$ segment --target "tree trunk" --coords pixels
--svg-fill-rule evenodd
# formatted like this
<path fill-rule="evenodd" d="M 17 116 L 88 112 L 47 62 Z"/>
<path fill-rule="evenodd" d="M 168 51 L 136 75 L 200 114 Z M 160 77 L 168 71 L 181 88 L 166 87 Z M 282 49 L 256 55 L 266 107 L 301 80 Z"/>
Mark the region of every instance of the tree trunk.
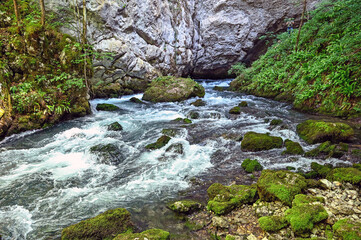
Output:
<path fill-rule="evenodd" d="M 18 7 L 17 0 L 13 0 L 14 5 L 14 9 L 17 22 L 17 25 L 19 28 L 20 24 L 20 17 Z"/>
<path fill-rule="evenodd" d="M 45 24 L 45 7 L 44 0 L 40 0 L 41 15 L 41 25 L 44 26 Z"/>
<path fill-rule="evenodd" d="M 301 20 L 298 33 L 296 43 L 295 50 L 297 53 L 298 49 L 299 41 L 302 25 L 303 27 L 304 18 L 306 11 L 307 4 L 307 0 L 304 0 L 303 10 L 301 18 Z"/>

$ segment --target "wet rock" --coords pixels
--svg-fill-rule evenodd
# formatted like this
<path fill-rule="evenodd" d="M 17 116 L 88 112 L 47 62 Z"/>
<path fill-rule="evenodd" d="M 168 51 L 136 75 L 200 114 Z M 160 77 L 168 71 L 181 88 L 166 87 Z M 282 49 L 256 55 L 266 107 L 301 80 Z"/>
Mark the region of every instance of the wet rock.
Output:
<path fill-rule="evenodd" d="M 208 201 L 207 209 L 213 211 L 216 215 L 221 215 L 225 214 L 229 212 L 233 209 L 241 206 L 244 204 L 251 203 L 255 202 L 257 196 L 256 193 L 256 187 L 252 185 L 253 186 L 237 185 L 225 186 L 219 183 L 215 183 L 210 186 L 207 191 L 210 200 Z"/>
<path fill-rule="evenodd" d="M 144 104 L 144 102 L 139 99 L 135 97 L 131 97 L 133 98 L 130 98 L 130 102 L 141 104 Z"/>
<path fill-rule="evenodd" d="M 268 201 L 280 200 L 280 201 L 289 206 L 291 206 L 293 200 L 296 195 L 301 193 L 303 189 L 307 188 L 307 183 L 305 178 L 299 174 L 283 170 L 277 171 L 267 170 L 263 170 L 261 175 L 257 183 L 257 191 L 259 195 L 261 200 Z"/>
<path fill-rule="evenodd" d="M 200 116 L 199 112 L 195 111 L 191 111 L 190 113 L 189 111 L 188 117 L 191 119 L 199 119 L 200 117 Z"/>
<path fill-rule="evenodd" d="M 191 105 L 198 107 L 205 106 L 206 104 L 206 102 L 200 99 L 197 100 L 191 103 Z"/>
<path fill-rule="evenodd" d="M 297 126 L 297 132 L 301 138 L 307 142 L 307 143 L 312 144 L 318 143 L 326 141 L 330 141 L 334 143 L 338 143 L 342 141 L 346 141 L 354 136 L 354 131 L 348 124 L 342 123 L 335 123 L 320 121 L 312 120 L 308 120 L 298 125 Z"/>
<path fill-rule="evenodd" d="M 117 165 L 123 161 L 124 161 L 124 157 L 122 153 L 118 148 L 118 147 L 113 144 L 100 144 L 90 148 L 90 152 L 97 155 L 98 156 L 97 161 L 102 164 L 115 165 Z"/>
<path fill-rule="evenodd" d="M 346 240 L 360 240 L 361 238 L 361 222 L 355 222 L 354 220 L 345 218 L 347 219 L 342 219 L 336 222 L 332 227 L 336 235 Z"/>
<path fill-rule="evenodd" d="M 239 103 L 238 107 L 248 107 L 248 102 L 246 101 L 241 101 L 243 102 Z"/>
<path fill-rule="evenodd" d="M 238 107 L 234 107 L 231 109 L 229 111 L 230 114 L 240 114 L 241 113 L 240 108 L 241 107 L 236 106 Z"/>
<path fill-rule="evenodd" d="M 96 109 L 96 110 L 101 111 L 116 111 L 120 109 L 120 108 L 112 104 L 108 104 L 105 103 L 101 104 L 97 104 Z"/>
<path fill-rule="evenodd" d="M 169 240 L 170 234 L 170 233 L 160 229 L 151 229 L 140 233 L 125 233 L 117 235 L 113 240 L 136 240 L 134 239 L 145 240 L 147 239 L 152 240 Z"/>
<path fill-rule="evenodd" d="M 182 144 L 180 143 L 176 143 L 178 144 L 173 144 L 169 146 L 166 150 L 166 152 L 171 152 L 179 154 L 183 154 L 184 153 L 184 149 Z"/>
<path fill-rule="evenodd" d="M 167 145 L 171 138 L 168 136 L 164 135 L 159 138 L 158 139 L 155 143 L 149 144 L 144 148 L 154 150 L 156 149 L 159 149 L 165 146 L 166 145 Z"/>
<path fill-rule="evenodd" d="M 215 86 L 213 89 L 213 90 L 218 91 L 223 91 L 227 89 L 224 87 L 219 86 Z"/>
<path fill-rule="evenodd" d="M 201 85 L 189 78 L 185 79 L 186 78 L 179 78 L 173 77 L 167 76 L 169 77 L 160 77 L 152 81 L 151 85 L 145 92 L 142 99 L 153 102 L 173 102 L 182 101 L 194 97 L 204 97 L 205 93 L 205 89 Z"/>
<path fill-rule="evenodd" d="M 276 126 L 281 124 L 284 122 L 280 119 L 273 119 L 272 121 L 271 119 L 270 125 L 272 126 Z"/>
<path fill-rule="evenodd" d="M 262 165 L 256 160 L 246 159 L 242 162 L 241 166 L 246 172 L 251 173 L 255 171 L 259 171 L 263 170 L 263 169 Z"/>
<path fill-rule="evenodd" d="M 282 152 L 282 154 L 299 155 L 305 154 L 304 153 L 304 151 L 299 143 L 291 141 L 292 140 L 286 139 L 284 142 L 286 149 L 286 150 Z"/>
<path fill-rule="evenodd" d="M 76 224 L 70 226 L 66 228 L 62 231 L 61 238 L 62 240 L 81 239 L 110 239 L 119 234 L 129 231 L 133 231 L 133 225 L 130 219 L 130 214 L 127 210 L 122 208 L 117 208 L 119 209 L 109 210 L 93 218 L 82 221 Z"/>
<path fill-rule="evenodd" d="M 180 213 L 187 214 L 200 210 L 202 207 L 202 205 L 198 202 L 191 200 L 183 200 L 181 201 L 176 201 L 167 205 L 169 209 L 170 209 L 175 212 Z"/>
<path fill-rule="evenodd" d="M 186 118 L 178 118 L 172 121 L 174 121 L 174 122 L 186 124 L 191 124 L 192 122 L 190 119 Z"/>
<path fill-rule="evenodd" d="M 283 144 L 283 141 L 281 137 L 275 137 L 264 134 L 252 132 L 249 132 L 245 134 L 241 144 L 241 147 L 242 151 L 251 151 L 255 152 L 259 151 L 268 150 L 275 148 L 281 148 Z"/>
<path fill-rule="evenodd" d="M 162 130 L 162 134 L 172 137 L 175 137 L 178 133 L 179 135 L 179 129 L 175 129 L 174 128 L 170 129 L 164 129 Z"/>
<path fill-rule="evenodd" d="M 123 130 L 123 127 L 117 122 L 115 122 L 107 126 L 108 131 L 119 131 Z"/>

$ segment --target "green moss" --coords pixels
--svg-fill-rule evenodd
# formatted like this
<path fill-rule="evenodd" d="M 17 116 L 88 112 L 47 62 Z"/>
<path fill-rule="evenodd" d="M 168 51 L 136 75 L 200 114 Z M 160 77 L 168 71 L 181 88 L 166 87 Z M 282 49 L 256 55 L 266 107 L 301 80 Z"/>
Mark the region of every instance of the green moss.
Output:
<path fill-rule="evenodd" d="M 170 236 L 170 233 L 160 229 L 149 229 L 151 230 L 147 230 L 141 233 L 126 233 L 120 234 L 113 239 L 114 240 L 132 240 L 136 239 L 141 240 L 169 240 Z"/>
<path fill-rule="evenodd" d="M 225 239 L 226 240 L 236 240 L 235 236 L 229 235 L 227 235 Z"/>
<path fill-rule="evenodd" d="M 333 123 L 321 121 L 312 120 L 308 120 L 298 125 L 297 126 L 297 132 L 301 138 L 305 140 L 308 144 L 313 144 L 326 141 L 330 141 L 336 143 L 349 140 L 350 138 L 354 136 L 354 131 L 348 124 L 342 123 Z"/>
<path fill-rule="evenodd" d="M 307 195 L 301 194 L 297 194 L 299 195 L 296 195 L 292 203 L 292 206 L 299 206 L 303 204 L 305 204 L 317 202 L 324 203 L 325 201 L 326 200 L 322 197 L 318 197 Z"/>
<path fill-rule="evenodd" d="M 169 142 L 171 138 L 168 136 L 164 135 L 159 138 L 158 139 L 155 143 L 150 144 L 145 147 L 146 149 L 150 149 L 154 150 L 155 149 L 159 149 L 165 146 Z"/>
<path fill-rule="evenodd" d="M 327 179 L 331 181 L 347 182 L 353 184 L 359 184 L 361 181 L 361 171 L 357 169 L 353 168 L 335 168 L 327 175 Z"/>
<path fill-rule="evenodd" d="M 234 209 L 234 208 L 242 206 L 243 204 L 252 203 L 256 200 L 256 187 L 252 185 L 253 186 L 238 185 L 224 186 L 218 183 L 214 183 L 216 184 L 211 185 L 209 189 L 207 190 L 208 194 L 210 200 L 209 200 L 207 205 L 207 209 L 212 211 L 218 215 L 222 215 L 227 213 Z"/>
<path fill-rule="evenodd" d="M 286 150 L 282 152 L 282 154 L 299 155 L 305 154 L 304 153 L 304 151 L 299 143 L 291 141 L 292 140 L 286 139 L 284 143 L 285 144 Z"/>
<path fill-rule="evenodd" d="M 171 203 L 167 205 L 169 209 L 170 209 L 175 212 L 179 213 L 183 213 L 185 214 L 200 210 L 202 206 L 201 204 L 195 201 L 191 200 L 183 200 L 181 201 L 176 201 Z"/>
<path fill-rule="evenodd" d="M 333 230 L 336 235 L 340 237 L 344 240 L 361 240 L 361 223 L 359 222 L 355 222 L 354 220 L 348 219 L 342 219 L 338 221 L 333 225 Z"/>
<path fill-rule="evenodd" d="M 104 103 L 102 104 L 97 104 L 96 109 L 96 110 L 101 111 L 115 111 L 119 110 L 119 107 L 116 106 L 112 104 L 108 104 Z"/>
<path fill-rule="evenodd" d="M 108 125 L 107 129 L 110 131 L 119 131 L 123 130 L 123 127 L 117 122 L 115 122 L 113 123 L 109 125 Z"/>
<path fill-rule="evenodd" d="M 152 81 L 150 87 L 144 92 L 143 99 L 148 101 L 155 102 L 171 102 L 182 101 L 194 97 L 204 97 L 205 93 L 203 86 L 189 78 L 179 78 L 168 76 L 164 77 L 160 77 Z"/>
<path fill-rule="evenodd" d="M 133 98 L 130 98 L 130 102 L 141 104 L 144 104 L 144 102 L 139 99 L 135 97 L 131 97 Z"/>
<path fill-rule="evenodd" d="M 123 233 L 128 231 L 132 231 L 133 226 L 130 220 L 130 214 L 127 210 L 122 208 L 117 208 L 119 209 L 109 210 L 93 218 L 82 221 L 76 224 L 70 226 L 66 228 L 62 231 L 61 239 L 63 240 L 86 239 L 90 240 L 105 239 L 112 239 L 118 234 Z"/>
<path fill-rule="evenodd" d="M 258 219 L 260 226 L 264 231 L 271 232 L 275 232 L 287 226 L 288 224 L 284 217 L 278 216 L 265 216 Z"/>
<path fill-rule="evenodd" d="M 202 101 L 204 100 L 199 99 L 195 101 L 190 104 L 197 107 L 204 106 L 206 105 L 206 102 Z"/>
<path fill-rule="evenodd" d="M 283 144 L 283 141 L 281 137 L 275 137 L 264 134 L 252 132 L 249 132 L 245 134 L 241 144 L 241 147 L 243 151 L 254 151 L 254 152 L 258 151 L 269 150 L 275 148 L 281 148 Z"/>
<path fill-rule="evenodd" d="M 283 170 L 277 171 L 267 170 L 263 170 L 261 175 L 257 183 L 257 189 L 261 200 L 268 201 L 272 201 L 279 200 L 285 204 L 291 206 L 293 200 L 296 195 L 301 193 L 303 189 L 307 188 L 307 183 L 305 178 L 299 174 Z"/>
<path fill-rule="evenodd" d="M 239 103 L 238 107 L 248 107 L 248 102 L 246 101 L 241 101 L 243 102 Z"/>
<path fill-rule="evenodd" d="M 337 158 L 341 158 L 348 150 L 348 145 L 344 143 L 341 143 L 337 145 L 333 144 L 332 145 L 330 141 L 328 141 L 321 144 L 317 147 L 313 149 L 305 154 L 306 157 L 317 157 L 328 158 L 332 157 Z"/>
<path fill-rule="evenodd" d="M 180 122 L 186 124 L 191 124 L 192 122 L 190 119 L 186 118 L 178 118 L 172 121 L 176 122 Z"/>
<path fill-rule="evenodd" d="M 352 167 L 359 170 L 360 172 L 361 170 L 361 164 L 360 163 L 356 163 L 355 165 L 354 163 Z"/>
<path fill-rule="evenodd" d="M 270 123 L 271 126 L 276 126 L 281 124 L 284 122 L 280 119 L 273 119 Z"/>
<path fill-rule="evenodd" d="M 241 107 L 236 106 L 238 107 L 234 107 L 231 109 L 229 111 L 230 114 L 240 114 L 241 113 L 240 108 Z"/>
<path fill-rule="evenodd" d="M 321 165 L 315 162 L 312 162 L 311 165 L 311 169 L 314 171 L 315 175 L 314 177 L 319 177 L 324 178 L 331 172 L 332 168 L 332 166 L 326 165 Z"/>
<path fill-rule="evenodd" d="M 321 204 L 301 204 L 299 205 L 293 206 L 292 208 L 287 210 L 285 213 L 285 218 L 290 224 L 293 231 L 297 234 L 301 234 L 306 232 L 310 232 L 313 228 L 315 223 L 317 223 L 324 220 L 328 218 L 328 215 L 326 211 Z"/>
<path fill-rule="evenodd" d="M 256 160 L 246 159 L 242 162 L 241 166 L 246 172 L 251 173 L 255 171 L 259 171 L 263 170 L 263 169 L 262 165 Z"/>

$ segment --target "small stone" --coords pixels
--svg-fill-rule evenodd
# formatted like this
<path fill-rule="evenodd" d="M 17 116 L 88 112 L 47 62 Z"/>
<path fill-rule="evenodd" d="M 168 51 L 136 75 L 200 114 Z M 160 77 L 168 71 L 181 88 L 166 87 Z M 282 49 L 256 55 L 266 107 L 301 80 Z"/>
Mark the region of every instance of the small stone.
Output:
<path fill-rule="evenodd" d="M 321 186 L 322 187 L 326 189 L 332 189 L 332 185 L 333 186 L 331 182 L 326 179 L 322 179 L 320 180 Z"/>
<path fill-rule="evenodd" d="M 229 227 L 229 223 L 222 217 L 213 217 L 212 220 L 213 227 L 214 226 L 222 228 L 227 228 Z"/>
<path fill-rule="evenodd" d="M 252 234 L 248 236 L 247 239 L 248 240 L 257 240 L 257 237 L 256 237 Z"/>

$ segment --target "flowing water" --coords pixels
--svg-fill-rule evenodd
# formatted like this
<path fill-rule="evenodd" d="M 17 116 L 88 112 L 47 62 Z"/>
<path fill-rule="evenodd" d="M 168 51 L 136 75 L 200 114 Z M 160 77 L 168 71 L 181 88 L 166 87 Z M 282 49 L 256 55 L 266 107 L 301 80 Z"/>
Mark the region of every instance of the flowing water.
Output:
<path fill-rule="evenodd" d="M 213 180 L 218 176 L 226 178 L 228 173 L 235 172 L 241 174 L 240 165 L 246 157 L 257 158 L 265 168 L 282 168 L 289 166 L 307 169 L 313 160 L 301 157 L 279 157 L 284 149 L 280 149 L 257 153 L 245 153 L 240 150 L 240 142 L 233 139 L 249 131 L 267 133 L 300 142 L 306 150 L 312 148 L 301 141 L 295 132 L 296 124 L 310 117 L 293 111 L 289 105 L 257 97 L 227 91 L 223 92 L 213 91 L 214 86 L 228 86 L 230 81 L 202 81 L 206 89 L 205 106 L 196 107 L 189 104 L 196 99 L 192 99 L 179 103 L 140 104 L 129 102 L 130 97 L 141 97 L 142 95 L 129 96 L 118 99 L 98 99 L 91 102 L 93 114 L 86 117 L 66 122 L 45 130 L 29 132 L 8 138 L 0 143 L 0 233 L 4 239 L 55 239 L 60 237 L 61 229 L 69 225 L 94 216 L 108 209 L 123 207 L 128 208 L 139 222 L 153 219 L 153 227 L 162 227 L 152 214 L 145 213 L 147 206 L 157 206 L 170 199 L 177 197 L 179 192 L 190 187 L 190 181 L 196 177 Z M 90 153 L 90 146 L 110 143 L 116 145 L 119 149 L 121 161 L 118 165 L 109 165 L 101 163 L 96 155 Z M 162 149 L 151 151 L 145 150 L 145 146 L 160 137 L 162 128 L 178 128 L 178 134 Z M 193 111 L 197 111 L 201 117 L 192 120 L 193 124 L 185 125 L 171 121 L 179 117 L 186 117 Z M 242 101 L 247 101 L 249 105 L 241 115 L 230 116 L 227 111 Z M 116 112 L 95 111 L 95 106 L 99 103 L 109 103 L 117 105 L 121 109 Z M 265 120 L 280 118 L 284 121 L 284 127 L 271 128 Z M 120 132 L 107 131 L 107 125 L 116 121 L 120 123 L 124 130 Z M 183 153 L 165 152 L 171 144 L 182 144 Z M 325 161 L 335 163 L 336 159 Z"/>

